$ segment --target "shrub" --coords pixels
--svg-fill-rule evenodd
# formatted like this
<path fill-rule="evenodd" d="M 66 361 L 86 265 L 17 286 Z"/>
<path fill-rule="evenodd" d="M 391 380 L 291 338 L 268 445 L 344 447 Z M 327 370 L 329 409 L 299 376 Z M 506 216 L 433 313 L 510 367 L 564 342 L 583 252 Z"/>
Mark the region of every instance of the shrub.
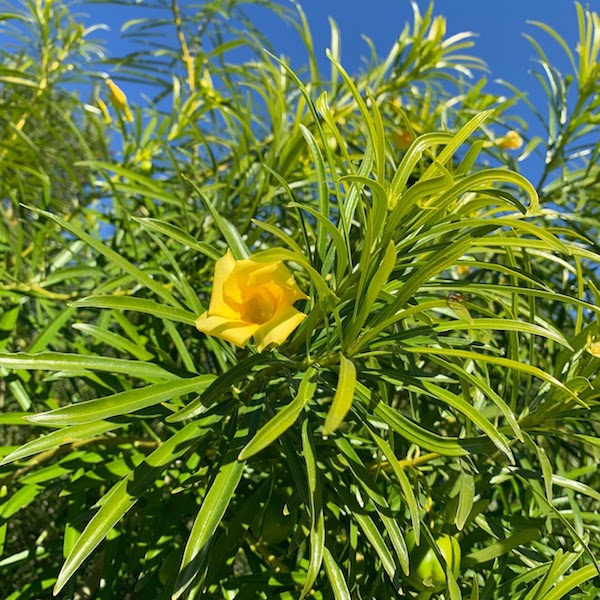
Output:
<path fill-rule="evenodd" d="M 569 53 L 574 73 L 562 75 L 533 38 L 549 103 L 545 140 L 512 130 L 511 112 L 524 95 L 497 96 L 473 76 L 482 61 L 462 53 L 473 44 L 467 34 L 446 38 L 444 17 L 417 12 L 383 61 L 374 56 L 363 74 L 351 77 L 339 62 L 337 26 L 332 22 L 331 76 L 321 75 L 304 13 L 257 1 L 295 24 L 307 48 L 308 72 L 300 75 L 262 46 L 269 44 L 236 2 L 206 3 L 195 7 L 157 2 L 167 18 L 133 20 L 130 35 L 153 43 L 111 63 L 66 6 L 50 1 L 24 4 L 3 16 L 16 45 L 3 52 L 0 76 L 2 221 L 0 426 L 4 436 L 0 454 L 0 585 L 7 600 L 47 598 L 178 598 L 485 598 L 527 600 L 594 597 L 598 572 L 598 324 L 597 255 L 599 15 L 575 5 L 581 28 L 577 62 L 559 34 L 541 25 Z M 436 567 L 414 587 L 406 539 Z M 518 171 L 522 159 L 536 152 L 543 158 L 542 178 L 536 187 Z M 142 106 L 126 91 L 135 84 L 144 84 L 149 101 Z M 463 558 L 446 565 L 448 546 Z M 111 69 L 109 84 L 100 70 Z"/>

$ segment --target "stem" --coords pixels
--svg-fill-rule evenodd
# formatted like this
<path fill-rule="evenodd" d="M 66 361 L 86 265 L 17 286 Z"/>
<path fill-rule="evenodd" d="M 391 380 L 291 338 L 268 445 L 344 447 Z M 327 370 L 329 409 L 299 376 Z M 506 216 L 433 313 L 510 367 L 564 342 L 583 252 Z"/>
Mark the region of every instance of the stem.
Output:
<path fill-rule="evenodd" d="M 432 460 L 438 459 L 441 455 L 433 452 L 431 453 L 425 454 L 412 459 L 402 459 L 398 461 L 398 466 L 403 469 L 411 468 L 415 468 Z M 390 471 L 391 467 L 389 462 L 386 461 L 382 462 L 375 462 L 370 464 L 368 468 L 372 471 L 379 469 L 386 471 Z"/>
<path fill-rule="evenodd" d="M 195 92 L 195 83 L 194 60 L 189 51 L 189 48 L 186 41 L 182 26 L 182 21 L 179 7 L 178 0 L 172 0 L 172 9 L 177 36 L 183 57 L 183 61 L 186 67 L 187 73 L 187 79 L 190 92 Z"/>

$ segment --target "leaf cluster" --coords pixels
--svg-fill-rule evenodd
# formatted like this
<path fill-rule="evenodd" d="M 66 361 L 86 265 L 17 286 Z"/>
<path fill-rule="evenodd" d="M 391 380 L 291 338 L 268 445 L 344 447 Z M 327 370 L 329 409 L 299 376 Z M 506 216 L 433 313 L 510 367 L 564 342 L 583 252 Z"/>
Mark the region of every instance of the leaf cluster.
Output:
<path fill-rule="evenodd" d="M 0 164 L 2 269 L 0 273 L 0 585 L 6 600 L 59 597 L 156 598 L 429 598 L 433 592 L 415 590 L 407 577 L 414 568 L 405 539 L 408 532 L 446 564 L 434 539 L 442 532 L 458 537 L 462 551 L 460 575 L 446 568 L 446 587 L 434 597 L 531 600 L 594 597 L 598 573 L 599 347 L 597 269 L 597 125 L 600 23 L 596 13 L 575 5 L 581 29 L 577 60 L 560 35 L 539 23 L 568 53 L 575 74 L 562 76 L 533 37 L 550 114 L 542 118 L 548 139 L 529 140 L 517 159 L 497 141 L 522 93 L 500 98 L 472 76 L 482 61 L 461 53 L 472 45 L 468 33 L 446 38 L 444 18 L 418 9 L 387 55 L 380 59 L 374 50 L 363 73 L 351 76 L 341 64 L 341 33 L 332 21 L 328 74 L 321 72 L 305 15 L 265 1 L 251 5 L 225 0 L 192 6 L 160 1 L 151 4 L 157 16 L 134 19 L 123 30 L 142 49 L 110 61 L 64 4 L 29 1 L 3 17 L 16 46 L 0 55 Z M 284 345 L 258 354 L 253 346 L 240 350 L 194 330 L 210 299 L 214 262 L 228 250 L 258 261 L 285 261 L 310 299 L 298 305 L 308 316 Z M 296 28 L 307 50 L 307 72 L 295 72 L 253 25 L 249 10 L 271 9 Z M 518 170 L 537 151 L 543 159 L 543 176 L 536 187 Z M 108 70 L 124 96 L 110 95 L 102 74 Z M 145 85 L 144 104 L 133 99 L 134 85 Z"/>

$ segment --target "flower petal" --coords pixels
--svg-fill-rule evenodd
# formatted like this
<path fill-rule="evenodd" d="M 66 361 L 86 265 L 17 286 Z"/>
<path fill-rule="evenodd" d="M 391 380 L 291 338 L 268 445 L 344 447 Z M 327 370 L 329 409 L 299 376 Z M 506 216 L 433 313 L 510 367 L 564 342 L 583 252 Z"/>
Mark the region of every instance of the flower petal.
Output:
<path fill-rule="evenodd" d="M 258 352 L 260 352 L 269 345 L 273 343 L 278 345 L 284 342 L 290 335 L 306 317 L 305 314 L 297 310 L 292 306 L 288 306 L 278 313 L 274 318 L 257 328 L 254 334 L 254 340 L 257 345 Z"/>
<path fill-rule="evenodd" d="M 220 316 L 209 316 L 208 311 L 199 316 L 195 322 L 196 328 L 200 331 L 207 334 L 224 340 L 230 342 L 239 347 L 242 348 L 246 345 L 249 339 L 258 329 L 259 325 L 253 324 L 249 324 L 244 321 L 228 319 Z"/>
<path fill-rule="evenodd" d="M 224 297 L 226 301 L 234 306 L 243 304 L 256 288 L 267 288 L 278 300 L 279 305 L 290 304 L 298 300 L 308 298 L 297 285 L 292 274 L 282 261 L 276 261 L 265 263 L 248 259 L 238 261 L 224 284 Z"/>
<path fill-rule="evenodd" d="M 242 260 L 237 261 L 234 268 L 224 283 L 224 297 L 226 301 L 234 304 L 242 304 L 247 300 L 248 294 L 251 290 L 261 286 L 268 282 L 272 281 L 271 272 L 277 267 L 277 263 L 260 263 L 247 258 Z"/>
<path fill-rule="evenodd" d="M 215 271 L 210 303 L 208 312 L 212 316 L 218 316 L 233 319 L 239 319 L 240 314 L 235 303 L 228 302 L 228 298 L 226 299 L 224 293 L 224 287 L 227 280 L 228 280 L 236 265 L 236 261 L 229 249 L 226 254 L 217 261 L 215 265 Z"/>

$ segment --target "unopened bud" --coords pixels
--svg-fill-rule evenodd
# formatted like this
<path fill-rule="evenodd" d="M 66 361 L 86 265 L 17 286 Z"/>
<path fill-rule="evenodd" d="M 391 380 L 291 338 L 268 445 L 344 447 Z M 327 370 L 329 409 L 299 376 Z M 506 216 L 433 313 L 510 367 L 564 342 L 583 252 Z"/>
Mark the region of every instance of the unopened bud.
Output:
<path fill-rule="evenodd" d="M 133 116 L 129 107 L 127 97 L 123 91 L 109 78 L 106 81 L 109 91 L 111 102 L 116 109 L 123 112 L 127 121 L 133 121 Z"/>
<path fill-rule="evenodd" d="M 108 126 L 112 121 L 112 120 L 108 107 L 104 101 L 98 97 L 97 102 L 98 108 L 99 108 L 103 116 L 105 122 Z"/>

